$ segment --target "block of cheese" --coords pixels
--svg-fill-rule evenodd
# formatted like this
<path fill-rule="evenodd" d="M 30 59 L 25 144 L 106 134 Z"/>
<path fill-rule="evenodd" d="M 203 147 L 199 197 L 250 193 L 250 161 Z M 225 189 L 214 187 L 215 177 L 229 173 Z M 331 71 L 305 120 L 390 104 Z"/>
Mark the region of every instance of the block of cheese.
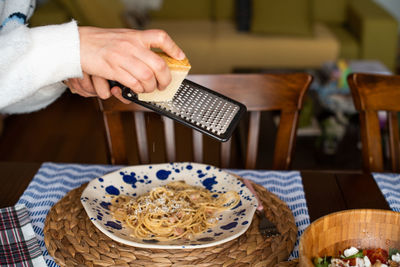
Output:
<path fill-rule="evenodd" d="M 138 93 L 138 99 L 142 101 L 155 102 L 159 102 L 168 101 L 172 100 L 182 82 L 186 77 L 191 67 L 191 66 L 187 58 L 181 60 L 177 60 L 173 58 L 162 52 L 157 52 L 158 55 L 165 60 L 170 70 L 171 74 L 171 81 L 169 85 L 164 90 L 160 90 L 156 89 L 150 93 Z"/>

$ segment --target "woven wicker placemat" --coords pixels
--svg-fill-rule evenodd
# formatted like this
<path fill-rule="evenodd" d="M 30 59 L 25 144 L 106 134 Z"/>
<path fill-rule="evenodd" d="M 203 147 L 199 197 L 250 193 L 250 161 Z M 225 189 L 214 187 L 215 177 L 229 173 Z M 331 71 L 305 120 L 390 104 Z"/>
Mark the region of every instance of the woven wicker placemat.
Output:
<path fill-rule="evenodd" d="M 279 263 L 274 266 L 276 267 L 298 267 L 299 265 L 299 259 L 293 259 L 295 260 L 288 261 L 284 261 Z"/>
<path fill-rule="evenodd" d="M 80 201 L 81 194 L 87 183 L 71 191 L 51 208 L 46 218 L 44 230 L 44 240 L 49 253 L 60 266 L 155 266 L 159 267 L 170 266 L 195 266 L 199 267 L 214 266 L 233 266 L 237 267 L 244 266 L 273 266 L 287 259 L 293 249 L 297 236 L 297 228 L 291 211 L 284 202 L 261 186 L 253 183 L 254 187 L 258 193 L 266 210 L 266 216 L 277 225 L 281 235 L 276 237 L 264 238 L 258 231 L 258 217 L 254 216 L 252 223 L 244 234 L 236 239 L 217 246 L 205 248 L 171 250 L 139 248 L 125 245 L 111 239 L 101 232 L 89 219 Z"/>

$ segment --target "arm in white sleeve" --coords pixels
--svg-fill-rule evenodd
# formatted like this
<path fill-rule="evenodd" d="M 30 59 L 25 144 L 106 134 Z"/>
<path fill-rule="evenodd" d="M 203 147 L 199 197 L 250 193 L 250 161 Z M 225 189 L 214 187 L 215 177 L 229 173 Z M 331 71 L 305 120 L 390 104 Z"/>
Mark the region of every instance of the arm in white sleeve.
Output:
<path fill-rule="evenodd" d="M 32 28 L 21 25 L 7 32 L 3 29 L 0 35 L 0 79 L 0 113 L 17 113 L 34 111 L 43 108 L 52 102 L 61 95 L 65 88 L 61 81 L 73 77 L 82 77 L 82 71 L 80 63 L 80 49 L 78 28 L 76 22 L 73 21 L 69 23 Z"/>

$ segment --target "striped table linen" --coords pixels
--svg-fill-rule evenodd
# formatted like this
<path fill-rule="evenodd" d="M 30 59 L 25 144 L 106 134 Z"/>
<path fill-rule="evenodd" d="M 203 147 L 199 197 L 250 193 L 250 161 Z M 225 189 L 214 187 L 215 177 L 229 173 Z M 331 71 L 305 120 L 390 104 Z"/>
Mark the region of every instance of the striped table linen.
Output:
<path fill-rule="evenodd" d="M 54 163 L 44 163 L 40 168 L 27 188 L 19 200 L 17 204 L 24 204 L 28 209 L 32 224 L 44 256 L 46 263 L 50 266 L 57 266 L 53 259 L 49 254 L 45 246 L 43 229 L 46 216 L 52 206 L 62 198 L 66 193 L 82 184 L 105 174 L 122 168 L 123 166 L 101 165 L 68 164 Z M 310 223 L 301 177 L 299 172 L 295 171 L 269 171 L 227 170 L 262 185 L 275 194 L 289 206 L 293 213 L 298 229 L 298 238 L 290 259 L 298 258 L 298 249 L 299 237 L 305 229 Z"/>
<path fill-rule="evenodd" d="M 30 266 L 43 267 L 47 266 L 42 255 L 42 252 L 39 246 L 33 229 L 29 217 L 27 208 L 23 205 L 15 205 L 17 206 L 4 208 L 0 209 L 0 266 L 17 266 L 26 267 Z"/>
<path fill-rule="evenodd" d="M 393 211 L 400 212 L 400 174 L 390 173 L 371 173 L 381 191 L 383 194 L 390 207 Z"/>
<path fill-rule="evenodd" d="M 298 253 L 299 239 L 301 235 L 310 223 L 310 220 L 307 207 L 304 190 L 301 177 L 300 172 L 296 171 L 282 171 L 240 170 L 229 170 L 232 172 L 240 176 L 250 180 L 263 186 L 276 195 L 288 205 L 294 216 L 296 225 L 298 229 L 297 238 L 294 249 L 291 254 L 289 260 L 300 257 Z"/>

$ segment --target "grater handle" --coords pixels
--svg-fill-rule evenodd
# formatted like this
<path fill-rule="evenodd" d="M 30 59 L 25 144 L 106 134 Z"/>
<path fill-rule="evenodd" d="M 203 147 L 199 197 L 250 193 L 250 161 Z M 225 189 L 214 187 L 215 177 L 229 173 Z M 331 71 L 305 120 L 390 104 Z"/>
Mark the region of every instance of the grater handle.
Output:
<path fill-rule="evenodd" d="M 132 101 L 134 100 L 132 99 L 137 99 L 137 94 L 135 93 L 129 88 L 123 85 L 116 81 L 110 80 L 108 80 L 110 87 L 111 88 L 116 86 L 120 88 L 122 92 L 122 96 L 126 99 Z"/>

